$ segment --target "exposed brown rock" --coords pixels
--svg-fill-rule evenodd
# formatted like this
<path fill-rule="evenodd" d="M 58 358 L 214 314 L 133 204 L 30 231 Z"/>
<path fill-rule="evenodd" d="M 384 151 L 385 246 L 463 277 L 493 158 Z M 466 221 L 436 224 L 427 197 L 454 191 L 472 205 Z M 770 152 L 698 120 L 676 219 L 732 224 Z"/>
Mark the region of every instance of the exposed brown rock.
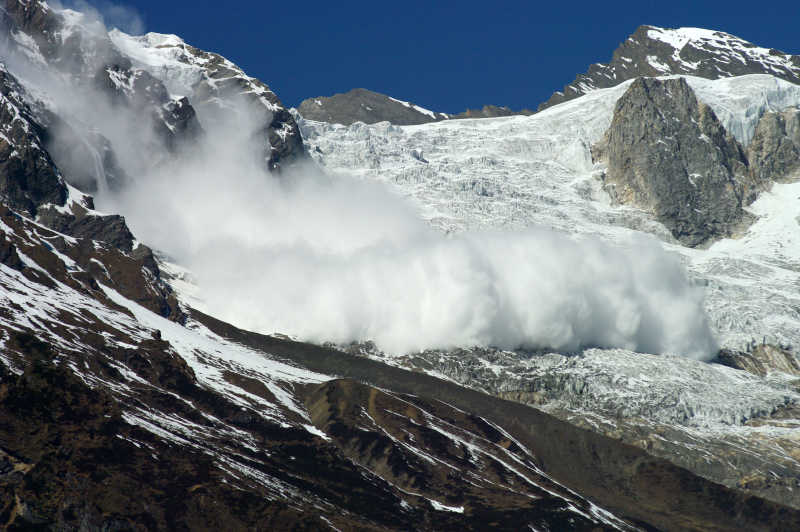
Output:
<path fill-rule="evenodd" d="M 754 192 L 765 185 L 748 179 L 747 161 L 738 142 L 727 134 L 710 107 L 698 101 L 693 91 L 683 78 L 664 80 L 638 78 L 616 103 L 611 125 L 600 142 L 593 147 L 593 159 L 607 163 L 604 186 L 618 203 L 634 205 L 649 211 L 668 228 L 676 239 L 689 246 L 697 246 L 712 239 L 731 235 L 751 218 L 743 209 L 743 198 L 754 197 Z"/>

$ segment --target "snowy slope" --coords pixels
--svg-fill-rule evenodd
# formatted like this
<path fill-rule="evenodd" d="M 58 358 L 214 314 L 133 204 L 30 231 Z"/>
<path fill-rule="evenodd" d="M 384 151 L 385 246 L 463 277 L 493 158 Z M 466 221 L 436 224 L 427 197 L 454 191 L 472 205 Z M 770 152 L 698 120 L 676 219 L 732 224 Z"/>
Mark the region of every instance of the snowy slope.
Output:
<path fill-rule="evenodd" d="M 719 340 L 723 346 L 738 347 L 753 338 L 800 345 L 800 299 L 784 288 L 800 281 L 791 244 L 792 233 L 767 228 L 779 223 L 788 224 L 797 208 L 790 192 L 792 185 L 779 186 L 752 206 L 754 213 L 781 217 L 782 222 L 763 220 L 753 226 L 745 239 L 720 242 L 708 250 L 687 249 L 673 244 L 667 230 L 646 213 L 632 208 L 611 206 L 596 177 L 601 169 L 593 166 L 589 147 L 600 139 L 610 123 L 615 102 L 627 88 L 629 81 L 611 89 L 602 89 L 531 116 L 458 121 L 399 127 L 384 123 L 369 126 L 357 123 L 349 127 L 301 120 L 304 137 L 315 159 L 331 172 L 387 183 L 416 202 L 427 220 L 446 232 L 482 228 L 545 226 L 572 233 L 597 235 L 610 240 L 624 240 L 638 230 L 653 234 L 665 241 L 664 245 L 682 255 L 691 273 L 701 283 L 708 284 L 706 307 Z M 746 146 L 762 113 L 800 104 L 800 87 L 764 74 L 714 80 L 686 78 L 701 100 L 713 107 L 724 126 Z"/>
<path fill-rule="evenodd" d="M 314 390 L 320 383 L 332 381 L 331 387 L 348 386 L 345 381 L 280 361 L 274 355 L 227 340 L 190 317 L 184 325 L 164 318 L 126 298 L 109 285 L 85 285 L 90 276 L 68 256 L 84 245 L 103 246 L 58 234 L 6 210 L 0 223 L 0 244 L 4 244 L 0 262 L 0 363 L 22 379 L 31 372 L 33 351 L 21 344 L 28 334 L 52 348 L 53 364 L 66 369 L 92 389 L 108 393 L 121 408 L 119 425 L 135 436 L 111 435 L 124 441 L 123 449 L 147 449 L 148 460 L 158 463 L 174 460 L 172 450 L 207 457 L 223 474 L 214 481 L 232 485 L 232 489 L 306 514 L 316 527 L 336 529 L 367 524 L 385 529 L 407 529 L 432 520 L 434 529 L 481 522 L 487 496 L 512 501 L 507 510 L 516 519 L 538 526 L 555 526 L 564 520 L 619 530 L 637 529 L 554 480 L 538 466 L 536 456 L 499 426 L 456 409 L 383 389 L 380 400 L 398 405 L 395 410 L 374 407 L 378 390 L 361 385 L 373 397 L 362 408 L 355 437 L 337 442 L 343 432 L 312 418 L 305 400 L 306 390 Z M 343 455 L 353 439 L 367 449 L 377 438 L 392 458 L 406 466 L 393 465 L 391 472 L 355 454 Z M 454 491 L 448 471 L 459 471 L 470 480 Z M 115 480 L 106 480 L 106 492 L 117 495 Z M 366 490 L 374 507 L 363 509 Z M 291 516 L 280 514 L 277 523 L 289 524 Z M 408 479 L 409 475 L 428 479 L 424 485 Z M 35 495 L 27 494 L 26 504 L 35 508 Z M 69 463 L 70 457 L 59 456 L 59 467 Z M 9 384 L 4 376 L 2 400 Z M 144 479 L 153 472 L 145 470 L 138 472 Z M 74 397 L 78 389 L 63 390 Z M 465 418 L 456 424 L 453 416 Z"/>
<path fill-rule="evenodd" d="M 610 241 L 625 241 L 640 232 L 656 235 L 670 252 L 678 255 L 697 284 L 705 287 L 705 308 L 720 345 L 739 349 L 753 339 L 800 346 L 800 243 L 797 239 L 800 210 L 800 183 L 777 184 L 748 208 L 759 218 L 741 238 L 720 240 L 707 249 L 691 249 L 676 244 L 666 229 L 641 210 L 611 205 L 598 180 L 603 168 L 593 165 L 590 150 L 610 124 L 615 103 L 631 82 L 608 89 L 600 89 L 532 116 L 458 121 L 400 127 L 386 123 L 345 127 L 301 120 L 300 125 L 312 156 L 331 173 L 386 183 L 399 193 L 413 200 L 428 221 L 445 232 L 461 232 L 479 228 L 518 229 L 540 225 L 579 235 L 595 235 Z M 773 373 L 765 378 L 684 358 L 646 355 L 619 350 L 589 350 L 575 356 L 531 354 L 472 349 L 449 352 L 432 351 L 395 358 L 368 348 L 357 348 L 362 354 L 407 367 L 416 368 L 506 398 L 536 405 L 575 424 L 624 440 L 727 485 L 747 486 L 796 506 L 798 478 L 797 406 L 800 402 L 796 378 Z M 800 104 L 800 86 L 764 74 L 712 80 L 686 77 L 699 99 L 710 105 L 726 128 L 745 146 L 751 138 L 761 114 Z"/>

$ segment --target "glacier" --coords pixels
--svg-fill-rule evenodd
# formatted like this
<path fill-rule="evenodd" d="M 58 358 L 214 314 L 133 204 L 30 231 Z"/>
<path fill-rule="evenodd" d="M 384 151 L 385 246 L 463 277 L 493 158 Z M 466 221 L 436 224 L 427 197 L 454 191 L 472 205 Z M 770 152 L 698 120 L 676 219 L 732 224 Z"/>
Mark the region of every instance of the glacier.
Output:
<path fill-rule="evenodd" d="M 665 228 L 640 209 L 612 205 L 600 184 L 601 167 L 593 164 L 590 149 L 610 125 L 615 102 L 630 85 L 630 81 L 609 89 L 599 89 L 531 116 L 449 121 L 415 126 L 396 126 L 386 123 L 346 126 L 297 119 L 312 157 L 330 173 L 384 183 L 413 201 L 430 224 L 447 233 L 460 233 L 477 229 L 522 229 L 534 226 L 621 242 L 641 231 L 658 237 L 666 250 L 679 256 L 695 282 L 705 287 L 705 307 L 715 336 L 722 346 L 740 348 L 753 339 L 800 346 L 800 296 L 785 287 L 800 285 L 797 245 L 792 246 L 793 231 L 776 230 L 776 223 L 790 230 L 798 209 L 794 184 L 777 184 L 748 209 L 760 218 L 741 238 L 721 240 L 707 249 L 690 249 L 676 244 Z M 685 76 L 700 100 L 710 105 L 728 131 L 746 146 L 762 113 L 800 104 L 800 86 L 762 74 L 714 80 Z M 426 163 L 414 156 L 423 153 Z"/>

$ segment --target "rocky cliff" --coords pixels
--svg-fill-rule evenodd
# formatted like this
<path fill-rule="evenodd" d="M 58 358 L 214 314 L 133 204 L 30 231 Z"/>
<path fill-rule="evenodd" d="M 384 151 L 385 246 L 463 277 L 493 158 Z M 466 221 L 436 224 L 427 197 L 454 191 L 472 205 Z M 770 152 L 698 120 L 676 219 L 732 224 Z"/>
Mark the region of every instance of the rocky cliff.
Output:
<path fill-rule="evenodd" d="M 776 112 L 768 111 L 758 120 L 753 138 L 746 149 L 724 129 L 712 109 L 699 100 L 683 78 L 664 80 L 638 78 L 616 103 L 612 122 L 601 141 L 592 148 L 593 159 L 607 166 L 603 185 L 614 201 L 639 207 L 650 212 L 669 229 L 673 236 L 685 245 L 696 246 L 733 234 L 745 228 L 754 218 L 744 209 L 775 182 L 783 180 L 800 168 L 800 113 L 795 107 Z"/>
<path fill-rule="evenodd" d="M 795 107 L 778 112 L 766 112 L 759 121 L 753 138 L 747 149 L 747 153 L 753 178 L 758 181 L 780 180 L 796 172 L 800 166 L 800 109 Z"/>
<path fill-rule="evenodd" d="M 714 238 L 732 235 L 749 216 L 743 209 L 743 198 L 750 197 L 761 184 L 748 179 L 747 160 L 739 143 L 725 132 L 712 109 L 697 100 L 692 90 L 683 78 L 661 81 L 654 79 L 641 78 L 636 80 L 616 103 L 613 120 L 602 141 L 594 147 L 593 158 L 607 163 L 608 169 L 604 181 L 606 189 L 617 202 L 639 206 L 649 211 L 670 230 L 674 237 L 686 245 L 695 246 Z"/>

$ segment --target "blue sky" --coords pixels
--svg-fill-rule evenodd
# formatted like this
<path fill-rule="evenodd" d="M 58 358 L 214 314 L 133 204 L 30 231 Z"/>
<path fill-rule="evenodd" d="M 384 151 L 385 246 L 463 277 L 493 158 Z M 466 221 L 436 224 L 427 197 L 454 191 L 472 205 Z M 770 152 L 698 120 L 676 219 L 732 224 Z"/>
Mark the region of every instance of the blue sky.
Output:
<path fill-rule="evenodd" d="M 642 23 L 667 27 L 694 26 L 726 31 L 758 44 L 800 54 L 800 1 L 701 2 L 659 1 L 604 2 L 442 1 L 333 1 L 229 2 L 194 0 L 138 0 L 123 4 L 139 14 L 145 30 L 177 34 L 195 46 L 220 53 L 269 85 L 290 107 L 311 96 L 324 96 L 362 86 L 439 111 L 454 112 L 489 104 L 534 108 L 594 62 L 608 62 L 614 49 Z M 104 10 L 101 1 L 90 2 Z"/>

